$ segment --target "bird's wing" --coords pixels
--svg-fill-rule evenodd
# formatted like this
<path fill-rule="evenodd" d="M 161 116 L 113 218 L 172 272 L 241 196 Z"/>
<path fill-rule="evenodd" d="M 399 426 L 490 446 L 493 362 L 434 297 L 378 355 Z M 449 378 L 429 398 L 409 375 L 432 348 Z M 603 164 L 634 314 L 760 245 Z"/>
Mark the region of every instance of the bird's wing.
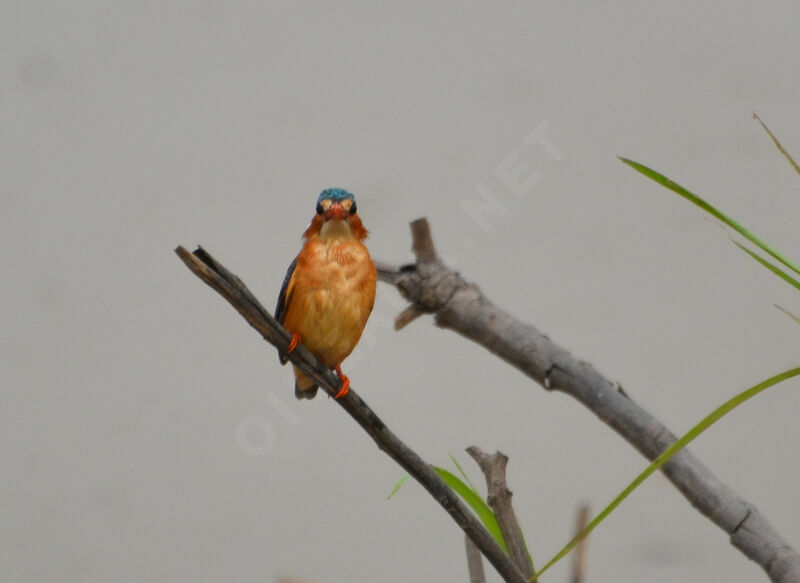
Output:
<path fill-rule="evenodd" d="M 279 323 L 283 324 L 288 304 L 291 294 L 289 293 L 290 283 L 296 268 L 297 262 L 297 256 L 289 266 L 279 294 L 278 300 L 275 311 L 274 316 Z M 279 357 L 282 364 L 287 363 L 287 357 L 279 352 Z"/>

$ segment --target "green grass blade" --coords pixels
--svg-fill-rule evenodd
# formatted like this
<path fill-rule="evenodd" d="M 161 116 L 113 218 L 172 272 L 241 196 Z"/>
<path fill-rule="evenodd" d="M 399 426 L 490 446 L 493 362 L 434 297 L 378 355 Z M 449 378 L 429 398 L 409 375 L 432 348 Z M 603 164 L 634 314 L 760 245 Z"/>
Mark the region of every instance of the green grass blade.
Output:
<path fill-rule="evenodd" d="M 753 113 L 753 118 L 758 121 L 769 136 L 778 150 L 784 155 L 795 170 L 800 175 L 800 167 L 777 139 L 774 135 L 756 113 Z"/>
<path fill-rule="evenodd" d="M 773 304 L 775 307 L 787 315 L 800 325 L 800 317 L 787 310 L 776 304 Z"/>
<path fill-rule="evenodd" d="M 780 253 L 775 249 L 760 239 L 738 222 L 723 213 L 704 200 L 668 178 L 653 170 L 643 165 L 628 159 L 620 157 L 621 161 L 656 182 L 685 198 L 742 235 L 791 270 L 800 275 L 800 267 Z"/>
<path fill-rule="evenodd" d="M 387 500 L 394 496 L 400 489 L 405 483 L 408 479 L 410 475 L 406 474 L 397 482 L 390 493 L 387 497 Z"/>
<path fill-rule="evenodd" d="M 796 288 L 800 290 L 800 283 L 778 267 L 771 263 L 744 246 L 737 242 L 733 241 L 738 247 L 748 254 L 754 259 L 768 269 L 785 281 Z"/>
<path fill-rule="evenodd" d="M 457 477 L 448 471 L 442 468 L 434 467 L 434 469 L 439 475 L 472 509 L 495 540 L 508 555 L 508 550 L 507 545 L 503 537 L 495 515 L 481 497 L 476 494 L 463 482 Z"/>
<path fill-rule="evenodd" d="M 472 509 L 495 540 L 508 555 L 508 549 L 496 518 L 492 510 L 483 500 L 464 473 L 462 469 L 451 453 L 451 458 L 468 483 L 468 485 L 446 469 L 434 467 L 434 469 L 450 488 L 454 490 Z M 410 475 L 406 474 L 398 482 L 387 497 L 389 499 L 396 494 L 408 479 Z"/>
<path fill-rule="evenodd" d="M 800 375 L 800 366 L 776 375 L 738 394 L 713 411 L 661 454 L 641 473 L 605 508 L 590 522 L 584 530 L 575 537 L 534 576 L 538 578 L 553 565 L 570 552 L 580 540 L 584 538 L 612 512 L 626 498 L 648 477 L 662 466 L 677 453 L 722 417 L 741 404 L 770 387 L 793 377 Z"/>
<path fill-rule="evenodd" d="M 449 453 L 450 458 L 456 467 L 466 483 L 468 484 L 470 488 L 476 495 L 480 496 L 479 492 L 475 486 L 468 477 L 459 463 L 452 453 Z"/>

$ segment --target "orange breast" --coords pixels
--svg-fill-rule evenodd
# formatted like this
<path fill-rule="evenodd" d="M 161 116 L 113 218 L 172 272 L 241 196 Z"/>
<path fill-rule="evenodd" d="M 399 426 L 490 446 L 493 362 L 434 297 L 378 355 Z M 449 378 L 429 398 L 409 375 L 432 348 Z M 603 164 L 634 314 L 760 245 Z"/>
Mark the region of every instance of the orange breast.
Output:
<path fill-rule="evenodd" d="M 376 270 L 365 246 L 360 241 L 350 240 L 321 241 L 317 236 L 309 239 L 298 257 L 296 268 L 287 290 L 287 306 L 284 324 L 287 329 L 300 335 L 302 343 L 327 365 L 332 367 L 341 363 L 352 351 L 358 342 L 374 304 L 376 288 Z"/>

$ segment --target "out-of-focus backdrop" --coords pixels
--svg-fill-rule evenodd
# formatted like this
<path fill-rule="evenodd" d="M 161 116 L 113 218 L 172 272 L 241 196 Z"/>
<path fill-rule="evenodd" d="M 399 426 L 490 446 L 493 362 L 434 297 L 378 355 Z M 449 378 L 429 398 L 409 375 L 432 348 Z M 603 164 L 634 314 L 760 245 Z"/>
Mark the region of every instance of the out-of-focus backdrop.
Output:
<path fill-rule="evenodd" d="M 0 579 L 10 582 L 119 581 L 265 582 L 286 574 L 321 583 L 466 581 L 462 533 L 418 485 L 409 482 L 388 502 L 385 497 L 403 474 L 332 401 L 295 402 L 288 368 L 227 304 L 189 273 L 173 253 L 174 246 L 202 244 L 243 279 L 270 309 L 322 188 L 340 186 L 355 192 L 374 258 L 399 263 L 410 259 L 408 221 L 427 215 L 440 253 L 493 300 L 597 367 L 679 434 L 736 392 L 799 362 L 800 328 L 772 304 L 800 312 L 799 295 L 740 252 L 713 219 L 618 162 L 620 154 L 651 165 L 702 194 L 794 258 L 800 245 L 800 181 L 750 114 L 758 112 L 793 154 L 800 156 L 798 3 L 678 2 L 659 8 L 641 2 L 407 3 L 390 7 L 367 3 L 60 2 L 5 1 L 0 22 L 0 254 L 3 272 L 0 311 Z M 393 289 L 380 284 L 376 307 L 359 350 L 344 364 L 355 388 L 400 436 L 432 463 L 448 466 L 451 451 L 480 485 L 482 476 L 462 450 L 471 444 L 508 453 L 510 486 L 534 558 L 540 566 L 570 538 L 576 505 L 585 500 L 598 512 L 646 463 L 632 448 L 568 397 L 548 393 L 479 347 L 422 319 L 396 334 L 390 324 L 403 305 Z M 589 581 L 755 581 L 764 576 L 664 480 L 656 475 L 593 534 L 589 547 Z M 761 510 L 790 543 L 800 546 L 799 384 L 792 382 L 769 391 L 701 437 L 691 448 L 718 476 Z M 545 578 L 565 581 L 566 561 Z M 501 177 L 517 168 L 519 187 Z"/>

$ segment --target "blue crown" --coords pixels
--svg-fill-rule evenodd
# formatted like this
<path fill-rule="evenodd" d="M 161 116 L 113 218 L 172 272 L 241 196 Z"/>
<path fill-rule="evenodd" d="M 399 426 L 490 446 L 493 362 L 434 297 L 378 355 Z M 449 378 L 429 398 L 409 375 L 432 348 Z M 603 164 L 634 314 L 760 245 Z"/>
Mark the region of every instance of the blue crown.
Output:
<path fill-rule="evenodd" d="M 318 205 L 324 200 L 331 200 L 335 202 L 340 202 L 346 199 L 355 202 L 355 198 L 349 191 L 339 188 L 332 188 L 323 190 L 318 199 Z"/>

